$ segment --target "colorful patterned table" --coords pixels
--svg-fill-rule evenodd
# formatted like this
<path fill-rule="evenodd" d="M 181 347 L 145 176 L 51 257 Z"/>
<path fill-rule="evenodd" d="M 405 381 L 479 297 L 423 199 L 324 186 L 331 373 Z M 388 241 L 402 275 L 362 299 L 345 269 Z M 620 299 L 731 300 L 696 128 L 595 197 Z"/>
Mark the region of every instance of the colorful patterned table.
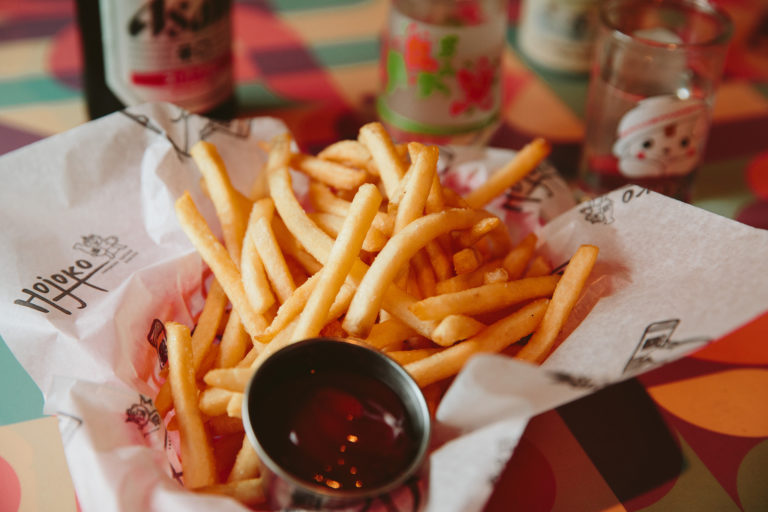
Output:
<path fill-rule="evenodd" d="M 497 486 L 487 511 L 508 510 L 511 502 L 524 511 L 555 511 L 768 510 L 768 348 L 768 314 L 696 354 L 533 419 Z M 284 119 L 303 148 L 311 152 L 334 140 L 354 136 L 361 123 L 375 118 L 373 107 L 378 84 L 379 35 L 389 6 L 385 0 L 238 0 L 235 6 L 235 50 L 239 97 L 242 115 L 272 115 Z M 695 205 L 758 227 L 768 228 L 768 6 L 761 0 L 721 0 L 734 19 L 737 29 L 715 106 L 713 129 L 692 198 Z M 80 59 L 73 1 L 65 0 L 28 0 L 24 2 L 0 2 L 0 154 L 86 122 L 80 87 Z M 504 88 L 506 109 L 502 126 L 491 141 L 494 146 L 517 148 L 535 136 L 544 136 L 555 144 L 551 160 L 566 178 L 574 179 L 582 134 L 586 79 L 540 70 L 517 52 L 515 39 L 519 2 L 512 0 Z M 41 417 L 41 394 L 3 343 L 0 347 L 0 425 L 32 420 Z M 43 449 L 33 436 L 9 437 L 7 428 L 0 431 L 0 491 L 0 510 L 14 510 L 13 497 L 30 491 L 28 470 L 9 462 L 9 439 L 22 439 L 31 452 Z M 36 432 L 52 432 L 34 422 Z"/>

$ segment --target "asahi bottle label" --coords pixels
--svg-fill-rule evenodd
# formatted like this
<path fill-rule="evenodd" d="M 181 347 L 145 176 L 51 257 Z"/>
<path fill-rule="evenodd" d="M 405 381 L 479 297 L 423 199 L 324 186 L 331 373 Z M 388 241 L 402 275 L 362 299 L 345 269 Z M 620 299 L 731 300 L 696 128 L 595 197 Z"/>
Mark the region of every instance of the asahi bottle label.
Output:
<path fill-rule="evenodd" d="M 127 106 L 147 102 L 169 101 L 193 112 L 203 112 L 221 103 L 232 94 L 233 85 L 231 43 L 231 0 L 100 0 L 106 82 L 115 95 Z"/>

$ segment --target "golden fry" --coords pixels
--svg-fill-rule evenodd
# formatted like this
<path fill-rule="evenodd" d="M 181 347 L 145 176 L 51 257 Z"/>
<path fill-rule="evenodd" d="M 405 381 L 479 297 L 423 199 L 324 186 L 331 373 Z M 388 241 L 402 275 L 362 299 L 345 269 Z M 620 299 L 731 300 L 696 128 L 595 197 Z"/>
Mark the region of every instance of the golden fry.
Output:
<path fill-rule="evenodd" d="M 467 339 L 481 331 L 485 325 L 471 317 L 459 314 L 451 314 L 443 318 L 431 333 L 431 338 L 434 343 L 446 347 Z"/>
<path fill-rule="evenodd" d="M 345 217 L 335 215 L 330 213 L 322 212 L 314 212 L 309 214 L 310 218 L 317 223 L 319 227 L 331 237 L 336 238 L 341 230 Z M 388 237 L 372 225 L 363 242 L 362 250 L 370 252 L 379 252 L 388 241 Z"/>
<path fill-rule="evenodd" d="M 334 243 L 324 267 L 320 272 L 320 278 L 314 290 L 311 294 L 304 310 L 301 314 L 293 335 L 295 339 L 302 339 L 317 336 L 325 322 L 325 316 L 332 303 L 342 286 L 355 260 L 361 249 L 363 241 L 382 199 L 378 189 L 373 185 L 367 184 L 360 187 L 353 200 L 349 215 L 345 219 L 341 230 Z"/>
<path fill-rule="evenodd" d="M 220 342 L 215 367 L 220 368 L 227 368 L 235 366 L 243 358 L 247 351 L 252 345 L 247 333 L 244 329 L 239 317 L 236 311 L 232 311 L 229 317 L 223 334 Z"/>
<path fill-rule="evenodd" d="M 311 182 L 309 186 L 309 198 L 312 205 L 317 211 L 322 212 L 331 213 L 342 217 L 346 217 L 349 211 L 351 203 L 337 196 L 326 186 L 317 182 Z M 383 212 L 377 212 L 372 225 L 386 236 L 391 235 L 394 229 L 394 218 Z"/>
<path fill-rule="evenodd" d="M 423 359 L 444 349 L 441 348 L 425 348 L 421 349 L 390 351 L 385 354 L 401 365 L 403 365 Z"/>
<path fill-rule="evenodd" d="M 446 233 L 452 230 L 468 228 L 483 217 L 482 213 L 471 210 L 452 209 L 441 212 L 427 215 L 410 223 L 401 231 L 393 236 L 371 265 L 360 284 L 357 292 L 351 303 L 343 324 L 346 331 L 353 335 L 365 335 L 374 322 L 376 315 L 382 304 L 385 292 L 398 272 L 409 259 L 431 239 L 442 233 Z"/>
<path fill-rule="evenodd" d="M 253 369 L 247 368 L 234 367 L 223 369 L 213 369 L 208 371 L 204 377 L 204 382 L 209 386 L 219 388 L 230 391 L 239 393 L 243 393 L 253 373 Z"/>
<path fill-rule="evenodd" d="M 548 299 L 539 299 L 504 318 L 490 325 L 471 338 L 413 363 L 406 364 L 405 368 L 418 384 L 422 388 L 430 384 L 455 375 L 472 355 L 482 352 L 498 352 L 532 332 L 540 323 L 548 304 Z"/>
<path fill-rule="evenodd" d="M 198 404 L 194 370 L 192 366 L 192 354 L 191 337 L 187 326 L 170 322 L 165 325 L 166 330 L 169 367 L 169 377 L 181 442 L 181 460 L 184 482 L 187 487 L 194 488 L 211 485 L 216 482 L 216 474 L 215 461 L 211 444 L 203 423 Z"/>
<path fill-rule="evenodd" d="M 599 251 L 597 247 L 590 245 L 581 245 L 569 262 L 553 293 L 552 298 L 540 326 L 536 330 L 531 338 L 516 357 L 523 360 L 539 363 L 548 355 L 552 348 L 557 336 L 581 293 L 595 263 Z"/>
<path fill-rule="evenodd" d="M 202 312 L 199 317 L 194 331 L 192 335 L 193 367 L 196 373 L 209 350 L 216 336 L 219 324 L 223 316 L 228 299 L 219 283 L 214 279 L 211 284 Z"/>
<path fill-rule="evenodd" d="M 366 147 L 356 140 L 342 140 L 334 143 L 323 149 L 317 156 L 323 159 L 341 163 L 347 163 L 362 169 L 376 169 L 372 162 L 371 155 Z M 378 170 L 373 173 L 378 175 Z"/>
<path fill-rule="evenodd" d="M 234 392 L 220 388 L 214 387 L 209 387 L 202 391 L 199 396 L 198 403 L 200 411 L 207 416 L 219 416 L 226 413 L 228 404 Z"/>
<path fill-rule="evenodd" d="M 379 171 L 380 178 L 382 182 L 387 197 L 391 198 L 397 189 L 399 181 L 403 178 L 407 170 L 392 141 L 389 135 L 380 123 L 375 122 L 367 124 L 360 128 L 359 132 L 358 139 L 369 151 Z"/>
<path fill-rule="evenodd" d="M 352 168 L 342 164 L 303 154 L 294 154 L 291 159 L 291 166 L 295 169 L 314 179 L 338 189 L 353 190 L 363 184 L 367 178 L 367 174 L 359 169 Z"/>
<path fill-rule="evenodd" d="M 394 233 L 399 232 L 412 221 L 422 216 L 436 169 L 439 152 L 437 147 L 433 146 L 425 147 L 420 144 L 409 172 L 409 180 L 402 200 L 398 206 L 395 222 Z"/>
<path fill-rule="evenodd" d="M 481 263 L 477 253 L 473 248 L 468 247 L 453 254 L 453 263 L 455 274 L 460 275 L 467 274 L 477 270 Z"/>
<path fill-rule="evenodd" d="M 245 294 L 240 273 L 225 249 L 215 237 L 194 204 L 190 195 L 186 193 L 176 201 L 176 210 L 181 226 L 206 263 L 210 267 L 241 319 L 246 330 L 252 338 L 266 329 L 266 321 L 253 310 Z"/>
<path fill-rule="evenodd" d="M 271 224 L 267 218 L 261 217 L 255 221 L 250 241 L 255 246 L 263 264 L 267 276 L 278 299 L 281 303 L 285 302 L 290 296 L 296 288 L 293 278 L 272 229 Z"/>
<path fill-rule="evenodd" d="M 479 286 L 483 284 L 484 277 L 486 273 L 502 267 L 502 260 L 492 260 L 481 265 L 474 271 L 452 277 L 446 280 L 438 281 L 436 288 L 438 294 L 455 292 Z"/>
<path fill-rule="evenodd" d="M 242 250 L 241 265 L 241 271 L 244 288 L 247 296 L 256 313 L 262 314 L 270 308 L 276 301 L 274 294 L 270 286 L 262 260 L 253 241 L 253 233 L 256 228 L 257 221 L 261 218 L 272 219 L 274 211 L 273 201 L 269 198 L 264 198 L 254 203 L 250 213 Z"/>
<path fill-rule="evenodd" d="M 476 188 L 464 197 L 468 205 L 474 208 L 481 208 L 485 206 L 493 199 L 522 179 L 529 173 L 549 154 L 551 147 L 544 139 L 537 138 L 521 149 L 507 165 L 493 173 L 485 183 Z"/>
<path fill-rule="evenodd" d="M 233 466 L 227 478 L 227 482 L 233 482 L 258 477 L 260 473 L 260 461 L 256 452 L 246 435 L 243 440 L 242 446 L 237 455 Z"/>
<path fill-rule="evenodd" d="M 508 273 L 509 279 L 514 280 L 522 276 L 532 257 L 537 241 L 536 235 L 530 233 L 513 249 L 504 257 L 502 265 Z"/>
<path fill-rule="evenodd" d="M 553 271 L 552 267 L 546 259 L 540 255 L 536 255 L 531 261 L 528 268 L 525 273 L 523 277 L 534 277 L 548 275 Z"/>
<path fill-rule="evenodd" d="M 485 285 L 456 292 L 443 294 L 427 298 L 413 304 L 410 309 L 422 319 L 433 319 L 438 320 L 447 316 L 455 314 L 475 315 L 499 310 L 530 299 L 551 296 L 559 280 L 559 275 L 528 278 L 519 280 Z"/>
<path fill-rule="evenodd" d="M 411 327 L 394 318 L 387 320 L 373 325 L 368 336 L 364 341 L 369 345 L 380 350 L 386 351 L 393 347 L 399 347 L 405 339 L 409 338 L 417 334 Z"/>
<path fill-rule="evenodd" d="M 204 177 L 206 189 L 212 201 L 222 227 L 225 245 L 234 261 L 238 266 L 241 253 L 243 236 L 246 230 L 250 201 L 233 187 L 230 181 L 224 164 L 215 146 L 207 141 L 198 141 L 190 150 L 190 154 Z"/>

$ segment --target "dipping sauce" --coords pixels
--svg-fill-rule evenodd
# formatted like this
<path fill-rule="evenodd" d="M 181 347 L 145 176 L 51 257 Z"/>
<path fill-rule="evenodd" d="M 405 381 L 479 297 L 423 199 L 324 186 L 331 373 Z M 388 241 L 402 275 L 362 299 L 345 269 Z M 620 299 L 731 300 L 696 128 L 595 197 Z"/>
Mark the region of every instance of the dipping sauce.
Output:
<path fill-rule="evenodd" d="M 262 445 L 273 460 L 296 477 L 309 483 L 333 489 L 346 490 L 365 489 L 384 485 L 402 473 L 414 459 L 419 448 L 414 428 L 398 395 L 384 383 L 368 375 L 346 371 L 340 368 L 309 367 L 269 392 L 269 396 L 264 398 L 263 407 L 271 415 L 260 432 Z"/>

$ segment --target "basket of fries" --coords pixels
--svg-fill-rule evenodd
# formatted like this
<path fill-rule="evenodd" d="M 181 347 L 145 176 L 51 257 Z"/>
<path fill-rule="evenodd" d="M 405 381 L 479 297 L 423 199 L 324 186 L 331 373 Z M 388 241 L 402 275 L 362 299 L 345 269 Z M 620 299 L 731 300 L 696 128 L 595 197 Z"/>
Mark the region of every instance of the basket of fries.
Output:
<path fill-rule="evenodd" d="M 738 269 L 767 267 L 758 257 L 768 246 L 765 234 L 632 185 L 577 206 L 546 160 L 550 144 L 537 138 L 516 152 L 394 143 L 378 122 L 364 125 L 355 139 L 337 141 L 314 156 L 300 151 L 281 122 L 265 118 L 218 123 L 160 104 L 130 109 L 19 151 L 0 160 L 0 172 L 9 177 L 17 200 L 9 196 L 3 207 L 19 209 L 17 226 L 3 235 L 5 267 L 17 270 L 5 286 L 0 333 L 45 394 L 46 412 L 58 415 L 70 468 L 83 510 L 159 510 L 174 506 L 196 509 L 239 510 L 264 508 L 259 460 L 242 427 L 243 394 L 255 370 L 273 353 L 298 341 L 320 336 L 351 340 L 382 352 L 402 366 L 422 390 L 435 423 L 446 426 L 433 442 L 429 477 L 369 506 L 461 510 L 481 509 L 529 417 L 694 350 L 761 313 L 760 291 Z M 720 289 L 721 278 L 754 290 L 753 301 L 736 300 L 726 311 L 704 314 L 707 294 Z M 644 343 L 647 326 L 671 317 L 690 344 Z M 731 241 L 730 264 L 717 279 L 701 278 L 697 270 L 725 256 L 701 230 Z M 99 150 L 84 149 L 82 140 L 99 141 Z M 637 239 L 650 240 L 639 252 L 632 248 Z"/>

